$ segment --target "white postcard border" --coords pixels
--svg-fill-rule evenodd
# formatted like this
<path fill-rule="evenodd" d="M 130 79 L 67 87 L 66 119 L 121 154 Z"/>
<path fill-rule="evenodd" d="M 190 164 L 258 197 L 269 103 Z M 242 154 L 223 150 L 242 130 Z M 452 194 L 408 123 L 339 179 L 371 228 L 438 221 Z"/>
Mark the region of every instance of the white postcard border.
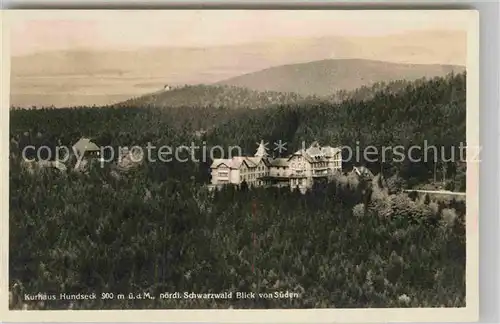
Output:
<path fill-rule="evenodd" d="M 435 322 L 446 321 L 453 322 L 476 321 L 479 316 L 479 282 L 478 277 L 479 255 L 479 226 L 478 222 L 479 202 L 479 163 L 468 163 L 467 174 L 466 255 L 466 308 L 397 308 L 375 309 L 314 309 L 292 310 L 136 310 L 62 311 L 8 310 L 8 246 L 9 164 L 8 156 L 9 148 L 9 103 L 10 81 L 9 23 L 11 18 L 20 14 L 24 16 L 41 14 L 38 10 L 3 10 L 0 17 L 2 28 L 2 42 L 1 62 L 2 82 L 0 96 L 2 107 L 0 111 L 0 171 L 1 177 L 0 194 L 1 218 L 0 316 L 0 320 L 8 322 L 44 322 L 49 321 L 68 322 L 191 322 L 248 323 L 303 323 L 308 322 L 323 323 L 342 322 L 346 323 L 361 322 Z M 466 17 L 468 26 L 467 50 L 467 142 L 470 147 L 479 147 L 479 14 L 477 10 L 432 10 L 443 15 L 462 14 Z M 65 18 L 93 14 L 119 15 L 120 10 L 64 10 Z M 425 15 L 429 11 L 422 10 L 387 10 L 392 12 L 401 11 L 402 15 Z M 43 10 L 44 16 L 60 14 L 62 10 Z M 368 10 L 358 10 L 366 14 Z M 341 14 L 342 10 L 333 10 Z"/>

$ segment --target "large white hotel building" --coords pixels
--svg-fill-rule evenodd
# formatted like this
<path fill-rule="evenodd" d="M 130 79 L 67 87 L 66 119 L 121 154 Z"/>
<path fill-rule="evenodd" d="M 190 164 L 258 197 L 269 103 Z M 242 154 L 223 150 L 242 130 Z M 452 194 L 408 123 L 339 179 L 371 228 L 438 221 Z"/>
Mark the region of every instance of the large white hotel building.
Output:
<path fill-rule="evenodd" d="M 211 166 L 211 188 L 229 184 L 238 185 L 245 182 L 250 186 L 260 186 L 267 185 L 288 186 L 292 189 L 297 188 L 301 190 L 305 190 L 311 187 L 316 179 L 326 179 L 342 171 L 341 147 L 320 146 L 317 142 L 313 142 L 309 148 L 300 150 L 285 158 L 269 158 L 264 144 L 262 140 L 254 156 L 249 157 L 245 156 L 237 156 L 230 159 L 215 159 Z"/>

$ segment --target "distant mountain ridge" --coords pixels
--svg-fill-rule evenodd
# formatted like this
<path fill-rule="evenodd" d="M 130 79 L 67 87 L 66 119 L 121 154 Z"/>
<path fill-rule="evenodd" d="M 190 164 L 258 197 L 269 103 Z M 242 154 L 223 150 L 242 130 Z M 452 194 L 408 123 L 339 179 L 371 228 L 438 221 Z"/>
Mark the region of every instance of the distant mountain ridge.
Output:
<path fill-rule="evenodd" d="M 347 37 L 333 36 L 314 38 L 305 38 L 297 37 L 270 41 L 210 47 L 188 48 L 165 47 L 157 48 L 140 48 L 136 50 L 110 49 L 112 50 L 86 49 L 61 50 L 11 57 L 11 105 L 29 107 L 33 105 L 58 106 L 105 105 L 159 90 L 166 84 L 182 85 L 187 84 L 210 84 L 282 65 L 318 61 L 328 59 L 345 59 L 356 58 L 404 63 L 447 64 L 465 64 L 466 42 L 466 32 L 425 31 L 373 37 L 364 37 L 352 36 Z"/>
<path fill-rule="evenodd" d="M 403 80 L 412 81 L 417 79 L 444 76 L 451 73 L 462 73 L 466 67 L 455 65 L 423 64 L 406 64 L 360 59 L 329 59 L 304 63 L 277 66 L 227 79 L 216 83 L 220 85 L 227 85 L 247 88 L 257 91 L 293 92 L 305 96 L 315 95 L 320 96 L 329 96 L 340 90 L 351 91 L 361 87 L 381 82 L 389 82 L 397 80 Z"/>
<path fill-rule="evenodd" d="M 114 105 L 122 107 L 150 107 L 161 108 L 194 107 L 204 108 L 211 107 L 221 107 L 231 109 L 249 108 L 253 109 L 266 108 L 279 105 L 299 104 L 312 105 L 327 102 L 333 103 L 349 100 L 359 101 L 372 99 L 378 92 L 395 93 L 403 90 L 410 84 L 418 85 L 428 80 L 464 72 L 464 68 L 459 66 L 420 66 L 396 64 L 396 69 L 392 63 L 361 60 L 335 60 L 333 66 L 342 69 L 340 75 L 345 78 L 329 78 L 330 70 L 326 69 L 320 70 L 318 78 L 318 68 L 323 68 L 330 63 L 329 60 L 302 64 L 298 64 L 282 66 L 265 70 L 235 78 L 238 82 L 232 85 L 230 80 L 209 85 L 205 84 L 180 86 L 174 87 L 169 90 L 162 90 L 131 98 Z M 344 66 L 358 66 L 358 72 L 351 77 L 351 73 Z M 378 74 L 381 68 L 386 68 L 393 67 L 392 71 L 382 76 Z M 291 72 L 287 77 L 283 77 L 284 73 L 273 73 L 283 69 L 287 72 Z M 339 64 L 348 61 L 348 65 Z M 304 85 L 310 88 L 299 88 Z"/>

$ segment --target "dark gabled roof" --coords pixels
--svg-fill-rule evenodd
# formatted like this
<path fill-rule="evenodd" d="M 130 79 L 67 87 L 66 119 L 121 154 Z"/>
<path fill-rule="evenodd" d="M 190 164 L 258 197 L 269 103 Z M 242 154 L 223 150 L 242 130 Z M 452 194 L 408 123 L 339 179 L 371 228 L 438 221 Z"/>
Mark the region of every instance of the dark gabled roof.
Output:
<path fill-rule="evenodd" d="M 237 156 L 230 159 L 214 159 L 211 165 L 211 168 L 216 168 L 220 166 L 220 165 L 224 165 L 232 169 L 238 169 L 240 168 L 242 164 L 244 164 L 249 168 L 253 168 L 257 167 L 260 162 L 264 158 L 260 157 L 249 157 Z"/>
<path fill-rule="evenodd" d="M 224 165 L 228 167 L 229 169 L 231 166 L 231 160 L 229 159 L 214 159 L 212 163 L 210 168 L 216 168 L 220 166 L 220 165 Z"/>
<path fill-rule="evenodd" d="M 245 157 L 245 163 L 250 167 L 257 167 L 263 159 L 263 157 L 261 156 L 256 156 L 252 157 Z"/>
<path fill-rule="evenodd" d="M 321 156 L 325 154 L 321 151 L 321 148 L 318 142 L 316 141 L 315 140 L 305 152 L 311 157 L 313 158 L 317 156 Z"/>
<path fill-rule="evenodd" d="M 287 167 L 288 165 L 288 159 L 286 158 L 277 158 L 269 160 L 269 164 L 272 166 L 281 167 Z"/>
<path fill-rule="evenodd" d="M 304 157 L 307 161 L 311 163 L 315 161 L 307 152 L 306 150 L 302 149 L 292 154 L 288 159 L 288 160 L 292 159 L 295 156 L 300 156 Z"/>

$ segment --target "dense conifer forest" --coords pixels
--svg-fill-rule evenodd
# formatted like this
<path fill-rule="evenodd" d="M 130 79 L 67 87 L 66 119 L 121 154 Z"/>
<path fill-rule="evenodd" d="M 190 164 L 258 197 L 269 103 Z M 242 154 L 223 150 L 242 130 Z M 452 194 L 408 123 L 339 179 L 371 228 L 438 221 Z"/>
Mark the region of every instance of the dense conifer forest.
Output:
<path fill-rule="evenodd" d="M 465 202 L 403 193 L 401 189 L 439 183 L 450 190 L 465 192 L 465 165 L 456 161 L 441 161 L 441 151 L 449 156 L 466 139 L 466 74 L 462 73 L 433 79 L 377 85 L 341 97 L 311 101 L 273 102 L 273 106 L 257 109 L 261 102 L 234 107 L 230 96 L 208 104 L 189 105 L 187 100 L 171 106 L 133 105 L 134 101 L 111 107 L 82 107 L 62 109 L 10 109 L 10 268 L 11 307 L 52 309 L 187 308 L 237 308 L 456 307 L 465 306 Z M 343 162 L 346 174 L 340 175 L 331 183 L 318 185 L 304 195 L 287 189 L 231 187 L 211 193 L 207 190 L 210 161 L 192 162 L 145 163 L 130 172 L 118 173 L 110 163 L 101 168 L 97 164 L 86 173 L 45 168 L 31 174 L 21 164 L 21 151 L 27 145 L 70 146 L 83 136 L 102 146 L 179 146 L 194 143 L 206 147 L 239 145 L 245 154 L 253 154 L 259 140 L 287 142 L 288 154 L 300 148 L 302 142 L 365 148 L 369 146 L 401 146 L 406 151 L 413 145 L 434 145 L 438 147 L 438 161 L 395 162 L 392 158 Z M 227 300 L 209 299 L 162 299 L 90 300 L 80 302 L 52 301 L 25 304 L 21 297 L 26 293 L 131 293 L 149 292 L 153 295 L 174 292 L 218 293 L 226 291 L 265 292 L 287 291 L 300 293 L 300 298 Z M 354 165 L 365 165 L 377 176 L 371 181 L 347 173 Z"/>

